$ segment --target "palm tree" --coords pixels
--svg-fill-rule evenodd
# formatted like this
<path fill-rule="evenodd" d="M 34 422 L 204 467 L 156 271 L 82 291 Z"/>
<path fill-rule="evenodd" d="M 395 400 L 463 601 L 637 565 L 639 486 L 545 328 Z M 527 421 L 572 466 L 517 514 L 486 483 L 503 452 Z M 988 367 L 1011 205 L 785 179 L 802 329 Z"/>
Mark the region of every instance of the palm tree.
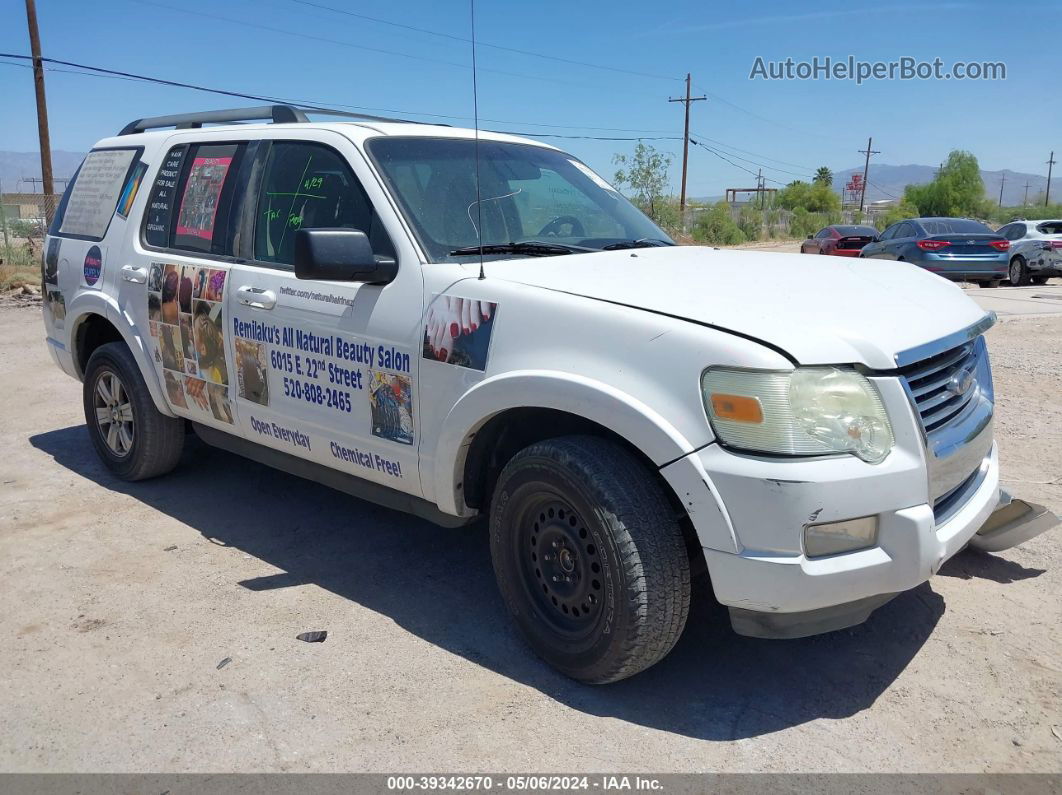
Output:
<path fill-rule="evenodd" d="M 832 187 L 833 179 L 833 174 L 830 168 L 826 166 L 822 166 L 817 169 L 814 178 L 814 182 L 820 184 Z"/>

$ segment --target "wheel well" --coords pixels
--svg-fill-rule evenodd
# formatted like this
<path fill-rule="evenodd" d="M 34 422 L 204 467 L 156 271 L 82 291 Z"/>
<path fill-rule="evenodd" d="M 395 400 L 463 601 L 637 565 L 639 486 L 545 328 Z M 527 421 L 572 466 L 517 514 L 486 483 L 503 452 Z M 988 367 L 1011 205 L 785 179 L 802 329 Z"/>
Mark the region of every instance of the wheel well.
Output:
<path fill-rule="evenodd" d="M 106 343 L 124 341 L 118 329 L 104 317 L 98 314 L 90 314 L 79 324 L 75 338 L 75 345 L 76 359 L 79 373 L 83 375 L 90 357 L 95 350 Z"/>
<path fill-rule="evenodd" d="M 702 548 L 686 510 L 652 460 L 623 437 L 606 427 L 583 417 L 554 409 L 526 407 L 507 410 L 491 418 L 475 434 L 465 460 L 461 487 L 466 505 L 487 513 L 494 488 L 501 471 L 514 455 L 531 444 L 553 438 L 575 435 L 590 435 L 612 440 L 624 448 L 644 465 L 647 473 L 659 483 L 682 527 L 692 572 L 699 573 L 706 570 Z"/>

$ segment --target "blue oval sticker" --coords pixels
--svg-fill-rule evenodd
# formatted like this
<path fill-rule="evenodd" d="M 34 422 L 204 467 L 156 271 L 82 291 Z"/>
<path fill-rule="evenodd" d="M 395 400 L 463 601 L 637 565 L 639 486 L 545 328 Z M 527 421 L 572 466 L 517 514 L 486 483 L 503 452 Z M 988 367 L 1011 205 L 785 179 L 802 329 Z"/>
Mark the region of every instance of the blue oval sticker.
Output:
<path fill-rule="evenodd" d="M 93 287 L 99 279 L 102 271 L 102 252 L 98 245 L 93 245 L 89 250 L 85 258 L 83 271 L 86 284 Z"/>

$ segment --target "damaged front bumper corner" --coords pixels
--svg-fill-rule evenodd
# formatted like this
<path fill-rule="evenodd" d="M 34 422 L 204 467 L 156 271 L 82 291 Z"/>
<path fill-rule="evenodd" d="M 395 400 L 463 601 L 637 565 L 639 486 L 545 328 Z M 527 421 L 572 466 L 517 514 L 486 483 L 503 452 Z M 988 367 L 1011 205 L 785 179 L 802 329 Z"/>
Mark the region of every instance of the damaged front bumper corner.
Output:
<path fill-rule="evenodd" d="M 1062 520 L 1045 507 L 1016 498 L 1001 489 L 999 505 L 983 525 L 970 539 L 969 545 L 982 551 L 996 552 L 1008 549 L 1023 543 L 1058 525 Z"/>

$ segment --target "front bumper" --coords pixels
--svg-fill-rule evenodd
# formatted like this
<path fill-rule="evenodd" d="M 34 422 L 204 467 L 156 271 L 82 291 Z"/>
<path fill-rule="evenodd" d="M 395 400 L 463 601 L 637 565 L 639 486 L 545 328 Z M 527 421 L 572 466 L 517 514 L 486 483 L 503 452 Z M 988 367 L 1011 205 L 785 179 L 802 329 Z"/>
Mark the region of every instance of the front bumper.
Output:
<path fill-rule="evenodd" d="M 1021 513 L 1001 502 L 997 448 L 993 442 L 959 504 L 934 513 L 926 469 L 926 451 L 912 424 L 909 436 L 903 423 L 894 424 L 898 444 L 883 463 L 871 466 L 849 455 L 797 461 L 735 454 L 713 444 L 661 470 L 683 502 L 701 541 L 716 599 L 730 609 L 732 623 L 738 634 L 777 638 L 800 637 L 859 624 L 894 595 L 924 583 L 967 544 L 994 551 L 1018 544 L 1058 523 L 1057 518 L 1040 508 Z M 873 515 L 878 518 L 877 545 L 864 550 L 820 558 L 807 558 L 800 545 L 805 525 Z M 881 389 L 887 404 L 897 398 L 889 388 Z"/>

